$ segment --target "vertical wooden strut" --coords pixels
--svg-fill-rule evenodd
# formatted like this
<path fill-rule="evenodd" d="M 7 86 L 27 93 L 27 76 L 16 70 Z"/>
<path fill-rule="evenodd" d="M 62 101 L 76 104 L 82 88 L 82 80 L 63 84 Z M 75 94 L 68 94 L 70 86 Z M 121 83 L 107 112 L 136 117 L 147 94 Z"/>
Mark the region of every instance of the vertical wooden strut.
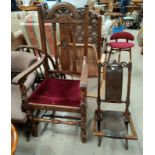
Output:
<path fill-rule="evenodd" d="M 129 117 L 130 114 L 128 109 L 130 104 L 130 96 L 131 82 L 131 74 L 132 64 L 133 63 L 129 62 L 128 67 L 128 83 L 127 94 L 126 103 L 125 116 L 128 121 Z"/>
<path fill-rule="evenodd" d="M 58 51 L 57 46 L 57 42 L 56 29 L 56 23 L 53 23 L 52 25 L 53 29 L 54 41 L 55 57 L 56 67 L 57 70 L 59 68 L 58 63 L 58 53 L 57 49 Z"/>
<path fill-rule="evenodd" d="M 85 18 L 84 27 L 84 34 L 85 32 L 84 39 L 84 56 L 87 56 L 88 40 L 88 23 L 89 25 L 88 21 L 89 23 L 88 19 L 88 15 L 89 11 L 88 12 L 88 7 L 86 4 L 84 12 L 84 20 Z"/>
<path fill-rule="evenodd" d="M 101 100 L 100 95 L 100 89 L 101 75 L 101 70 L 102 64 L 100 62 L 98 65 L 98 90 L 97 103 L 98 104 L 97 107 L 98 105 L 97 109 L 98 113 L 100 110 L 100 104 Z"/>
<path fill-rule="evenodd" d="M 38 18 L 39 24 L 40 34 L 41 42 L 42 50 L 45 55 L 45 65 L 44 63 L 45 69 L 45 77 L 49 76 L 48 75 L 48 71 L 49 67 L 48 69 L 47 53 L 46 41 L 45 30 L 44 24 L 43 13 L 42 9 L 41 7 L 38 11 Z"/>
<path fill-rule="evenodd" d="M 102 23 L 102 19 L 100 15 L 99 19 L 98 23 L 99 21 L 98 32 L 98 42 L 97 51 L 98 59 L 102 58 L 101 57 L 101 32 L 102 34 L 101 30 L 102 28 L 101 27 Z M 99 45 L 99 43 L 100 43 L 100 44 Z"/>
<path fill-rule="evenodd" d="M 70 34 L 70 43 L 73 43 L 73 58 L 72 56 L 73 62 L 73 71 L 77 71 L 76 64 L 76 47 L 75 34 L 74 32 L 76 25 L 75 23 L 69 23 L 70 31 L 71 31 Z"/>

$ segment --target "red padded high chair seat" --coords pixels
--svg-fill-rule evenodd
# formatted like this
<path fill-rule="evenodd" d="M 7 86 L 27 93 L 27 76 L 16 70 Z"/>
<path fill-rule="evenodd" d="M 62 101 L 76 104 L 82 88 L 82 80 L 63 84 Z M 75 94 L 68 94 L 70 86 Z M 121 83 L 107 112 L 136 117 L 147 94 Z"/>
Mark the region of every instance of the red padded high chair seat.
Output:
<path fill-rule="evenodd" d="M 38 87 L 34 93 L 30 96 L 29 101 L 30 102 L 34 104 L 42 104 L 55 105 L 68 106 L 72 106 L 79 107 L 81 102 L 80 93 L 80 81 L 78 80 L 72 80 L 54 79 L 48 78 L 42 82 Z"/>
<path fill-rule="evenodd" d="M 132 48 L 134 45 L 134 43 L 124 42 L 110 42 L 109 45 L 111 48 L 115 48 L 122 49 Z"/>

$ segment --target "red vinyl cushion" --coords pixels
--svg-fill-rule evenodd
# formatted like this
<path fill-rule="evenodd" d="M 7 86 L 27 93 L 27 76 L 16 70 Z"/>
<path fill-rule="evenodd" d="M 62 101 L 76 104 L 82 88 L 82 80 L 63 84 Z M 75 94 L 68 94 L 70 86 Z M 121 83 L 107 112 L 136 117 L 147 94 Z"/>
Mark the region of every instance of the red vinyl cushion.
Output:
<path fill-rule="evenodd" d="M 81 102 L 80 93 L 80 81 L 78 80 L 71 80 L 55 79 L 47 78 L 49 79 L 45 79 L 38 87 L 35 91 L 29 98 L 29 102 L 39 104 L 59 105 L 66 106 L 70 106 L 79 107 Z"/>
<path fill-rule="evenodd" d="M 134 39 L 134 37 L 131 33 L 127 32 L 118 32 L 116 33 L 115 33 L 110 36 L 110 40 L 119 39 L 127 39 L 133 41 Z"/>
<path fill-rule="evenodd" d="M 109 45 L 111 48 L 115 48 L 122 49 L 132 48 L 134 45 L 134 43 L 124 42 L 110 42 Z"/>

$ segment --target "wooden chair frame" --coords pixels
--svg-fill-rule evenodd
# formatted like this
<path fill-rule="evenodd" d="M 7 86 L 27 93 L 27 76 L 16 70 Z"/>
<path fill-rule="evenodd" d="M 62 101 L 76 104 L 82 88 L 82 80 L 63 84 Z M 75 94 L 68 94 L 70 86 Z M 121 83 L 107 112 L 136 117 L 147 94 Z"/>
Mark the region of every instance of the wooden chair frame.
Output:
<path fill-rule="evenodd" d="M 98 70 L 99 74 L 98 81 L 98 91 L 97 104 L 97 108 L 95 111 L 93 129 L 94 135 L 98 137 L 98 146 L 102 145 L 101 144 L 101 138 L 103 137 L 107 137 L 121 139 L 125 139 L 126 145 L 126 149 L 128 149 L 128 140 L 137 140 L 137 134 L 135 129 L 133 123 L 129 110 L 130 102 L 130 96 L 131 74 L 131 70 L 132 66 L 131 62 L 128 64 L 124 62 L 118 64 L 121 66 L 121 67 L 129 69 L 128 70 L 128 74 L 127 89 L 127 93 L 126 100 L 118 99 L 119 100 L 110 99 L 106 99 L 106 96 L 105 99 L 101 99 L 101 89 L 100 89 L 102 84 L 101 81 L 101 70 L 104 66 L 105 69 L 106 67 L 109 63 L 105 62 L 103 63 L 98 63 Z M 101 104 L 102 102 L 107 103 L 124 103 L 125 105 L 125 112 L 111 111 L 109 112 L 111 113 L 118 114 L 118 113 L 122 115 L 121 118 L 124 117 L 125 131 L 128 133 L 122 136 L 118 136 L 112 129 L 110 134 L 106 134 L 106 132 L 102 130 L 101 132 L 101 123 L 103 118 L 102 114 L 106 113 L 108 111 L 106 110 L 101 110 Z M 120 128 L 116 126 L 113 121 L 112 121 L 108 123 L 111 124 L 115 125 L 116 129 L 118 129 Z M 130 125 L 131 133 L 130 135 L 128 132 L 128 125 L 129 127 Z M 119 63 L 114 62 L 112 63 L 117 64 Z M 106 91 L 106 88 L 105 89 Z M 109 130 L 110 132 L 110 129 Z"/>
<path fill-rule="evenodd" d="M 66 106 L 57 105 L 51 104 L 47 105 L 43 104 L 29 103 L 25 100 L 25 105 L 27 105 L 27 115 L 32 122 L 44 122 L 60 124 L 75 125 L 77 125 L 81 127 L 81 140 L 82 142 L 86 142 L 87 137 L 86 128 L 86 108 L 87 80 L 88 73 L 87 58 L 88 31 L 87 27 L 88 23 L 88 7 L 85 8 L 84 16 L 84 20 L 78 20 L 76 19 L 77 15 L 77 12 L 75 7 L 68 3 L 60 3 L 56 5 L 45 15 L 45 18 L 43 18 L 43 10 L 40 8 L 32 6 L 26 7 L 21 7 L 22 10 L 34 10 L 38 11 L 38 15 L 40 31 L 41 39 L 42 51 L 45 55 L 45 57 L 42 63 L 43 64 L 44 62 L 45 72 L 45 79 L 56 74 L 76 74 L 81 77 L 80 78 L 80 82 L 81 102 L 80 107 Z M 67 35 L 64 33 L 68 33 L 68 29 L 72 27 L 66 27 L 66 24 L 72 25 L 77 24 L 81 24 L 82 22 L 85 26 L 84 48 L 84 56 L 83 61 L 82 72 L 80 73 L 77 72 L 73 61 L 73 71 L 67 71 L 67 67 L 68 62 L 65 63 L 67 64 L 62 64 L 61 69 L 63 70 L 60 70 L 59 65 L 59 60 L 60 62 L 59 56 L 57 52 L 58 49 L 57 44 L 56 27 L 56 23 L 59 23 L 60 28 L 63 27 L 65 31 L 61 31 L 61 35 Z M 48 59 L 47 51 L 44 27 L 44 22 L 48 22 L 53 24 L 54 40 L 54 46 L 56 51 L 55 60 L 55 70 L 49 70 L 48 68 L 47 57 Z M 40 117 L 34 117 L 33 112 L 33 110 L 45 110 L 53 111 L 53 113 L 47 116 L 48 115 L 44 114 Z M 60 36 L 60 41 L 62 41 L 61 48 L 61 50 L 65 50 L 63 48 L 69 47 L 67 45 L 68 41 L 72 41 L 74 47 L 72 48 L 75 48 L 75 40 L 71 36 L 69 40 L 63 39 Z M 55 111 L 64 112 L 68 112 L 80 114 L 80 116 L 72 116 L 68 115 L 68 116 L 57 115 L 56 116 Z M 59 14 L 57 18 L 57 14 L 61 13 L 61 11 L 66 13 L 61 16 L 60 18 Z M 36 135 L 37 133 L 37 127 L 35 123 L 32 124 L 35 126 Z M 62 118 L 69 119 L 71 120 L 63 121 Z M 69 31 L 69 36 L 73 35 Z M 57 118 L 61 118 L 61 120 L 59 119 L 54 119 Z M 30 71 L 33 72 L 31 71 L 37 68 L 35 68 Z M 73 119 L 77 121 L 72 121 Z M 68 15 L 65 11 L 67 11 Z M 42 117 L 46 116 L 46 118 Z"/>

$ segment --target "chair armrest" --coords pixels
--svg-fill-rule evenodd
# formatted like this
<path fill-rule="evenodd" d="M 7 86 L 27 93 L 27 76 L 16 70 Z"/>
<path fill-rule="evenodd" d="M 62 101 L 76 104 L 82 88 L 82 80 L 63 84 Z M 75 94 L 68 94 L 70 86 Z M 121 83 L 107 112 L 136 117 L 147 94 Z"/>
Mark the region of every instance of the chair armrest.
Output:
<path fill-rule="evenodd" d="M 106 54 L 102 53 L 100 60 L 98 60 L 98 63 L 104 63 L 106 58 Z"/>
<path fill-rule="evenodd" d="M 15 85 L 19 84 L 24 83 L 27 76 L 35 70 L 41 65 L 42 65 L 45 59 L 45 55 L 43 55 L 43 57 L 39 60 L 26 69 L 15 77 L 12 81 L 12 84 L 17 84 Z"/>
<path fill-rule="evenodd" d="M 88 73 L 88 68 L 87 57 L 84 56 L 82 70 L 80 80 L 80 87 L 85 87 L 86 89 L 87 85 Z"/>
<path fill-rule="evenodd" d="M 33 72 L 31 73 L 27 76 L 25 83 L 24 81 L 24 85 L 27 91 L 34 83 L 36 78 L 36 72 Z"/>

